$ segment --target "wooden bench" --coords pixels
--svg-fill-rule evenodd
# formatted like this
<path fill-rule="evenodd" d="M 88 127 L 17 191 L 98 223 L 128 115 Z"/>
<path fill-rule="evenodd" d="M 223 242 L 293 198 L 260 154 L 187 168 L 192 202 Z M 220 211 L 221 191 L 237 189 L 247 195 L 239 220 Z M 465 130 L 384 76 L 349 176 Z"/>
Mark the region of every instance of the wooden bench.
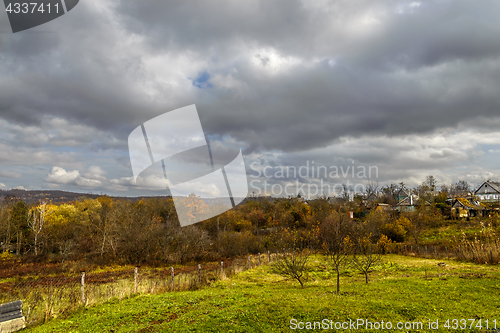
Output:
<path fill-rule="evenodd" d="M 14 332 L 26 327 L 25 319 L 22 313 L 22 300 L 11 302 L 0 305 L 0 332 L 3 333 Z"/>

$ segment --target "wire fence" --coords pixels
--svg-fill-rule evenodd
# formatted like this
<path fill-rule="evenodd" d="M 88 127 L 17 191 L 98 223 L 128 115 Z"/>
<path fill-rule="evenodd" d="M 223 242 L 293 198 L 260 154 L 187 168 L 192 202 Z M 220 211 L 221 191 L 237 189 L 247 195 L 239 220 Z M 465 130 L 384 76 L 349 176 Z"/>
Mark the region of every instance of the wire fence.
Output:
<path fill-rule="evenodd" d="M 493 243 L 488 243 L 472 242 L 454 246 L 436 245 L 419 245 L 395 244 L 388 249 L 389 253 L 426 258 L 441 259 L 453 259 L 481 264 L 491 264 L 495 265 L 500 263 L 500 241 Z"/>
<path fill-rule="evenodd" d="M 390 253 L 411 256 L 439 259 L 449 259 L 458 258 L 458 253 L 457 248 L 440 245 L 418 245 L 398 244 L 394 244 L 389 250 Z"/>
<path fill-rule="evenodd" d="M 23 301 L 23 313 L 27 326 L 41 323 L 51 318 L 69 313 L 82 306 L 87 306 L 101 303 L 113 299 L 122 299 L 134 294 L 153 294 L 189 290 L 195 290 L 219 280 L 260 265 L 268 264 L 281 257 L 282 253 L 266 253 L 217 262 L 206 263 L 190 266 L 160 267 L 137 267 L 104 272 L 94 271 L 63 275 L 51 276 L 37 276 L 10 278 L 4 279 L 0 284 L 0 304 L 21 300 Z M 479 258 L 479 252 L 473 252 L 459 246 L 393 244 L 386 252 L 396 254 L 429 258 L 442 259 L 470 260 L 467 256 L 471 253 Z M 500 258 L 500 246 L 493 250 L 487 249 L 482 255 L 490 259 L 492 263 L 497 263 Z"/>
<path fill-rule="evenodd" d="M 187 290 L 195 290 L 219 280 L 263 264 L 268 264 L 276 258 L 276 254 L 267 253 L 218 262 L 200 264 L 193 266 L 163 267 L 138 267 L 106 272 L 80 272 L 79 274 L 21 278 L 12 278 L 0 283 L 0 304 L 19 300 L 23 300 L 23 313 L 27 325 L 35 325 L 43 322 L 51 318 L 69 313 L 82 306 L 97 304 L 113 299 L 122 299 L 134 294 L 153 294 Z"/>

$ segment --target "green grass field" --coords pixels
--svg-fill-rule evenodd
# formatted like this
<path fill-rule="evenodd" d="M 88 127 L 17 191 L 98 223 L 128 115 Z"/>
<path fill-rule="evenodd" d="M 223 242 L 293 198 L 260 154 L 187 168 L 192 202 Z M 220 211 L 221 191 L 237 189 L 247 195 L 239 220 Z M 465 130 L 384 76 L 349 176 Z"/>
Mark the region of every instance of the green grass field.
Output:
<path fill-rule="evenodd" d="M 355 271 L 347 271 L 341 278 L 341 295 L 335 295 L 335 276 L 328 272 L 325 261 L 319 256 L 311 258 L 311 268 L 304 289 L 295 281 L 287 280 L 272 273 L 267 265 L 240 273 L 230 279 L 223 279 L 206 288 L 197 291 L 175 292 L 158 295 L 141 295 L 80 309 L 65 318 L 56 318 L 40 326 L 27 329 L 27 332 L 257 332 L 275 332 L 306 331 L 298 328 L 314 322 L 329 323 L 326 331 L 363 332 L 395 331 L 400 332 L 487 332 L 486 323 L 491 332 L 495 324 L 500 328 L 500 273 L 497 266 L 478 265 L 453 261 L 415 258 L 387 254 L 370 275 L 371 283 L 364 284 L 364 277 Z M 384 328 L 391 322 L 392 330 L 370 329 L 366 324 L 349 328 L 349 320 L 355 323 L 359 320 L 369 321 L 374 324 L 384 322 Z M 398 330 L 396 326 L 399 321 L 414 328 Z M 438 329 L 429 329 L 429 323 L 438 321 Z M 340 325 L 344 322 L 344 329 L 335 330 L 335 321 Z M 438 262 L 446 262 L 446 267 L 437 266 Z M 467 320 L 465 329 L 461 319 Z M 444 326 L 449 318 L 449 328 Z"/>

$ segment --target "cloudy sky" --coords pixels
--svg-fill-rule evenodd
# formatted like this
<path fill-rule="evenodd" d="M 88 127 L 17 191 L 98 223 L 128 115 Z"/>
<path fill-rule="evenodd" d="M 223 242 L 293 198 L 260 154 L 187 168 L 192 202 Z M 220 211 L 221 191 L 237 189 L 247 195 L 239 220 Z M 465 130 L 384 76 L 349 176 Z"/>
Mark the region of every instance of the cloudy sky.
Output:
<path fill-rule="evenodd" d="M 434 175 L 440 184 L 466 180 L 473 184 L 500 177 L 500 2 L 450 1 L 313 1 L 309 0 L 181 1 L 117 1 L 81 0 L 77 7 L 64 16 L 43 25 L 13 34 L 5 11 L 0 13 L 0 182 L 1 188 L 55 189 L 129 196 L 167 193 L 163 181 L 152 172 L 146 172 L 134 183 L 127 144 L 128 135 L 138 126 L 157 115 L 195 103 L 208 139 L 235 143 L 242 148 L 252 192 L 259 190 L 266 181 L 272 184 L 312 184 L 321 180 L 310 173 L 305 177 L 275 174 L 281 167 L 322 166 L 339 172 L 322 178 L 328 184 L 375 181 L 381 185 L 402 181 L 411 186 L 419 185 L 427 175 Z M 378 172 L 367 176 L 340 172 L 349 168 L 375 167 Z"/>

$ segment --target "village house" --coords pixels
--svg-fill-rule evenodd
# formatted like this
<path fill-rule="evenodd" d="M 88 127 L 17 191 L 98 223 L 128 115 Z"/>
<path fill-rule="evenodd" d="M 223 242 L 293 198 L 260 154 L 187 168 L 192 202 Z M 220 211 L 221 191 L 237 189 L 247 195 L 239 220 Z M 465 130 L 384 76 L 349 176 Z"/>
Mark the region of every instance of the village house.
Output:
<path fill-rule="evenodd" d="M 392 212 L 394 210 L 392 206 L 388 204 L 383 203 L 379 203 L 375 210 L 381 212 Z"/>
<path fill-rule="evenodd" d="M 466 199 L 464 198 L 456 198 L 453 203 L 451 210 L 452 216 L 460 218 L 472 217 L 483 216 L 490 211 L 485 205 L 478 201 L 471 198 Z"/>
<path fill-rule="evenodd" d="M 430 203 L 424 200 L 420 199 L 418 195 L 410 194 L 412 195 L 410 195 L 403 199 L 396 205 L 396 209 L 401 212 L 402 211 L 414 211 L 418 206 L 425 205 L 430 205 Z"/>
<path fill-rule="evenodd" d="M 403 187 L 400 187 L 400 188 L 395 194 L 397 201 L 400 202 L 406 198 L 409 197 L 410 193 L 409 190 Z"/>
<path fill-rule="evenodd" d="M 500 183 L 492 181 L 485 181 L 474 193 L 474 194 L 481 202 L 494 203 L 500 203 Z"/>

